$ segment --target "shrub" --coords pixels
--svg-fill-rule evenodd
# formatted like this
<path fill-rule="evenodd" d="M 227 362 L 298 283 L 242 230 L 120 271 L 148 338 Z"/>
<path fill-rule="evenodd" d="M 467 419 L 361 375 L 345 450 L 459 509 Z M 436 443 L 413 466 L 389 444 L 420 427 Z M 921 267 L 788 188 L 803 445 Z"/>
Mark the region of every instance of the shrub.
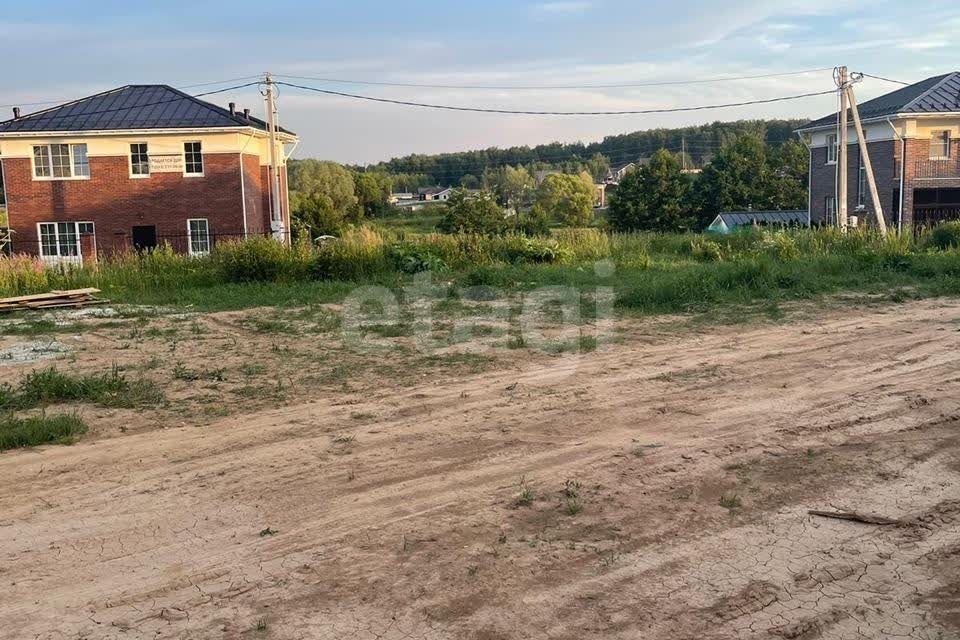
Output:
<path fill-rule="evenodd" d="M 428 245 L 408 242 L 401 242 L 393 245 L 390 249 L 390 256 L 396 268 L 405 273 L 411 274 L 426 271 L 432 271 L 437 272 L 444 271 L 448 268 L 446 262 L 436 253 L 435 248 Z"/>
<path fill-rule="evenodd" d="M 320 279 L 347 280 L 357 280 L 388 272 L 392 269 L 387 254 L 384 236 L 377 231 L 364 227 L 348 230 L 338 239 L 325 243 L 318 248 L 314 265 L 314 276 Z"/>
<path fill-rule="evenodd" d="M 502 239 L 498 244 L 498 257 L 505 262 L 514 264 L 525 263 L 550 263 L 567 261 L 572 257 L 572 252 L 561 246 L 555 241 L 538 238 L 530 238 L 520 235 L 511 235 Z"/>
<path fill-rule="evenodd" d="M 309 278 L 312 267 L 313 258 L 309 246 L 304 243 L 295 243 L 291 248 L 267 237 L 254 237 L 239 241 L 219 243 L 214 250 L 212 258 L 226 280 L 232 282 L 249 282 L 253 281 L 274 282 L 288 282 L 302 280 Z"/>
<path fill-rule="evenodd" d="M 705 262 L 721 262 L 724 258 L 723 251 L 719 243 L 712 240 L 700 239 L 695 239 L 690 241 L 689 246 L 689 253 L 694 259 Z"/>
<path fill-rule="evenodd" d="M 937 249 L 942 250 L 955 249 L 960 248 L 960 221 L 954 221 L 940 224 L 933 228 L 927 239 L 928 244 Z"/>

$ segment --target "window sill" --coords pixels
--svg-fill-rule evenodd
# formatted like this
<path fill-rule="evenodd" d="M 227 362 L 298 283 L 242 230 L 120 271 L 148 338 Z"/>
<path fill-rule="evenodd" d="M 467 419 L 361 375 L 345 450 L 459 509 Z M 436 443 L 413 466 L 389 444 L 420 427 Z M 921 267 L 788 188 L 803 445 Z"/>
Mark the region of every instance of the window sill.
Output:
<path fill-rule="evenodd" d="M 147 179 L 151 177 L 151 175 L 149 174 L 130 174 L 129 177 L 131 179 Z"/>
<path fill-rule="evenodd" d="M 185 173 L 184 172 L 183 177 L 188 178 L 200 178 L 204 177 L 204 173 Z"/>
<path fill-rule="evenodd" d="M 948 161 L 952 158 L 949 156 L 937 156 L 935 157 L 929 157 L 928 160 L 931 161 Z"/>
<path fill-rule="evenodd" d="M 836 165 L 837 163 L 837 161 L 835 160 L 833 161 L 826 161 L 825 164 L 827 166 Z"/>
<path fill-rule="evenodd" d="M 56 181 L 79 181 L 90 180 L 89 176 L 58 177 L 43 177 L 33 176 L 33 181 L 49 182 Z"/>

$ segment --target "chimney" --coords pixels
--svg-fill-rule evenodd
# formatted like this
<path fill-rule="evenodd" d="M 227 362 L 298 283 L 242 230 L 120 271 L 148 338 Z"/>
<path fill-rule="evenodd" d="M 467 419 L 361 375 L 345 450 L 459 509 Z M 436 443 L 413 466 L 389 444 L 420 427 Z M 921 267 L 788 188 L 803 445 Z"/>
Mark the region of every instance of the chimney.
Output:
<path fill-rule="evenodd" d="M 14 119 L 19 119 L 21 116 L 21 111 L 20 107 L 13 107 L 13 111 Z"/>
<path fill-rule="evenodd" d="M 246 107 L 243 111 L 243 116 L 246 120 L 250 121 L 250 109 Z"/>
<path fill-rule="evenodd" d="M 229 112 L 231 116 L 235 116 L 236 114 L 236 105 L 233 101 L 228 104 L 229 110 Z"/>

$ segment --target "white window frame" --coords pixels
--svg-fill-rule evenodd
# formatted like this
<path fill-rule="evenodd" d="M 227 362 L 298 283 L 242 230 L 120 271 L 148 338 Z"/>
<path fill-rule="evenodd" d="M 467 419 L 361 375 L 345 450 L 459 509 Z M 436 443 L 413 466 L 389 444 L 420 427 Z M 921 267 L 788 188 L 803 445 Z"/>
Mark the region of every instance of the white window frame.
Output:
<path fill-rule="evenodd" d="M 826 224 L 832 226 L 836 225 L 837 211 L 837 207 L 836 196 L 826 196 L 825 199 L 825 216 L 824 216 Z"/>
<path fill-rule="evenodd" d="M 202 145 L 202 141 L 198 140 L 184 140 L 182 150 L 184 164 L 183 173 L 184 177 L 204 177 L 205 163 Z M 201 171 L 198 173 L 194 173 L 188 172 L 187 151 L 185 146 L 189 144 L 195 144 L 200 145 L 200 155 Z"/>
<path fill-rule="evenodd" d="M 149 143 L 145 141 L 143 142 L 131 142 L 129 145 L 129 177 L 132 179 L 144 179 L 150 177 L 149 158 Z M 133 145 L 143 145 L 146 147 L 147 165 L 146 173 L 134 173 L 134 164 L 133 160 L 134 154 L 132 149 Z"/>
<path fill-rule="evenodd" d="M 930 143 L 930 147 L 928 155 L 928 159 L 933 160 L 946 160 L 950 158 L 951 147 L 952 143 L 952 132 L 948 129 L 943 130 L 937 130 L 932 132 Z M 939 138 L 939 136 L 946 135 L 944 154 L 934 155 L 934 147 L 935 143 L 938 147 L 944 143 Z"/>
<path fill-rule="evenodd" d="M 31 173 L 33 181 L 85 180 L 90 180 L 90 174 L 89 149 L 87 143 L 74 143 L 54 142 L 56 143 L 37 144 L 31 145 L 30 157 L 31 159 Z M 66 176 L 58 177 L 53 175 L 53 161 L 52 146 L 56 145 L 64 145 L 68 147 L 69 159 L 70 176 Z M 76 164 L 75 153 L 75 147 L 84 146 L 86 153 L 86 157 L 87 175 L 75 175 Z M 37 170 L 35 148 L 46 148 L 47 155 L 46 162 L 46 168 L 51 175 L 45 176 L 37 176 Z"/>
<path fill-rule="evenodd" d="M 54 262 L 82 263 L 83 256 L 81 239 L 80 225 L 90 225 L 92 230 L 90 234 L 94 239 L 94 246 L 96 246 L 96 231 L 94 221 L 45 221 L 36 223 L 38 243 L 38 253 L 43 261 Z M 60 228 L 61 224 L 73 225 L 74 231 L 76 255 L 61 255 Z M 57 254 L 53 255 L 44 255 L 44 247 L 42 229 L 43 225 L 53 225 L 53 234 L 57 249 Z"/>
<path fill-rule="evenodd" d="M 838 149 L 837 134 L 826 134 L 826 160 L 825 164 L 830 165 L 837 163 Z"/>
<path fill-rule="evenodd" d="M 208 255 L 212 249 L 211 240 L 210 227 L 208 218 L 191 218 L 187 220 L 187 238 L 188 242 L 187 246 L 189 255 L 194 256 L 201 256 Z M 206 227 L 205 239 L 206 249 L 197 251 L 194 250 L 193 242 L 194 238 L 191 223 L 202 221 Z"/>

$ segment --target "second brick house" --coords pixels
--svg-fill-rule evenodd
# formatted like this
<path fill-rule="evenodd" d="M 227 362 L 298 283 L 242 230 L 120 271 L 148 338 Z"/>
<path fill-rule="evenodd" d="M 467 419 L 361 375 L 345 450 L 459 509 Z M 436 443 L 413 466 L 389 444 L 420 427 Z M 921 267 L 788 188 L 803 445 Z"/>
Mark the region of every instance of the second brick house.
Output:
<path fill-rule="evenodd" d="M 289 226 L 284 155 L 279 148 L 280 203 L 272 204 L 269 137 L 266 124 L 248 113 L 208 103 L 166 85 L 129 85 L 39 112 L 0 122 L 0 154 L 13 252 L 35 253 L 50 260 L 79 260 L 95 251 L 104 252 L 150 248 L 167 242 L 177 251 L 196 254 L 207 253 L 218 239 L 285 233 Z M 294 134 L 278 129 L 278 146 L 297 142 Z"/>
<path fill-rule="evenodd" d="M 884 216 L 889 226 L 930 225 L 946 220 L 960 219 L 960 71 L 929 78 L 858 105 Z M 830 114 L 799 129 L 810 147 L 810 219 L 813 224 L 835 224 L 837 207 L 838 114 Z M 852 117 L 848 117 L 848 213 L 867 223 L 873 218 L 872 205 Z"/>

